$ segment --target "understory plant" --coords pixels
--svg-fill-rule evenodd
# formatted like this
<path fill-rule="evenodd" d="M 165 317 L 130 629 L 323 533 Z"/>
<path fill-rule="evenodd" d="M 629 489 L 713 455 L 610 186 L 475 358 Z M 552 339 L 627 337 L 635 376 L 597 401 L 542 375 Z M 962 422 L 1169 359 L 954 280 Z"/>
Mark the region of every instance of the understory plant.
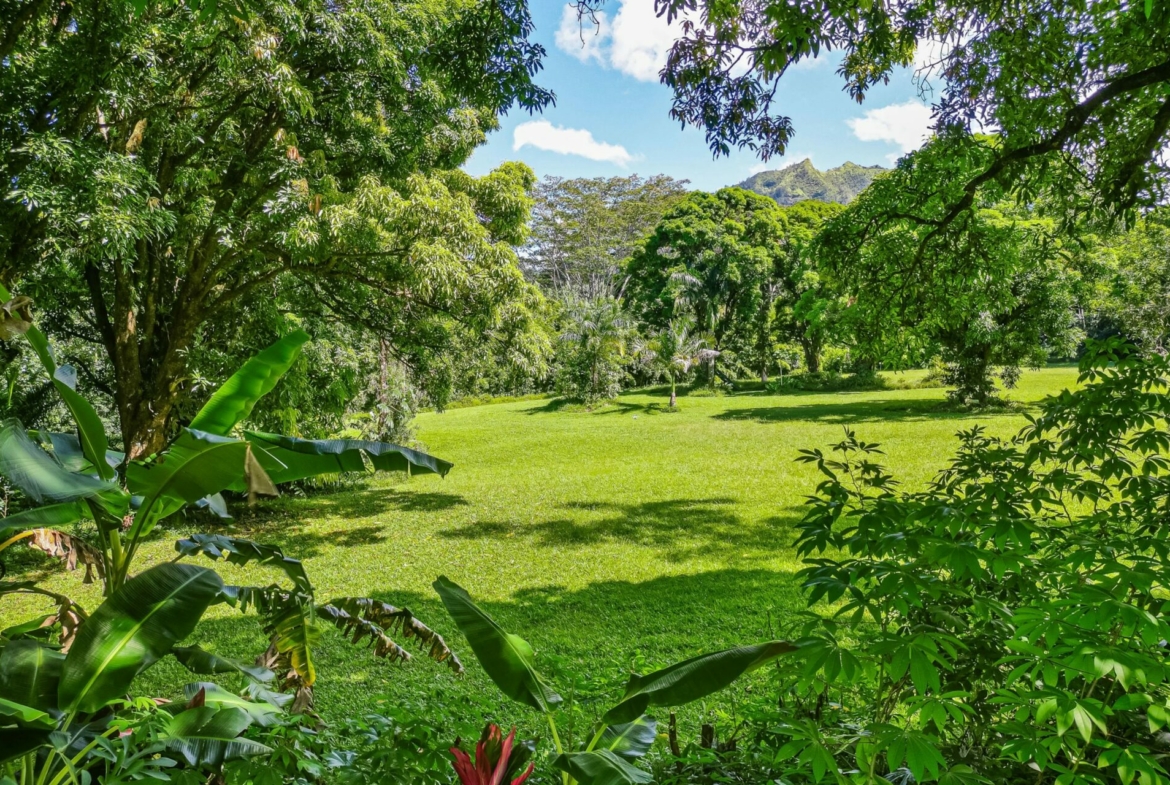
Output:
<path fill-rule="evenodd" d="M 111 449 L 95 407 L 76 390 L 76 373 L 68 366 L 58 366 L 46 337 L 32 324 L 27 308 L 4 311 L 8 333 L 25 335 L 75 422 L 75 433 L 30 432 L 13 419 L 0 424 L 0 475 L 35 505 L 0 520 L 0 552 L 20 542 L 63 560 L 70 569 L 85 569 L 85 581 L 100 581 L 105 597 L 112 598 L 133 579 L 136 555 L 162 522 L 194 504 L 228 516 L 222 491 L 235 491 L 249 496 L 277 494 L 276 485 L 324 474 L 375 470 L 446 474 L 453 465 L 431 456 L 389 443 L 348 440 L 313 440 L 239 429 L 259 399 L 271 391 L 310 337 L 301 330 L 290 333 L 250 359 L 214 393 L 192 421 L 160 454 L 137 460 Z M 296 692 L 295 711 L 308 710 L 317 673 L 314 647 L 321 635 L 319 621 L 336 627 L 355 643 L 366 640 L 375 655 L 394 661 L 410 660 L 411 655 L 387 634 L 396 630 L 419 643 L 428 656 L 460 673 L 463 667 L 441 638 L 405 609 L 364 597 L 344 597 L 320 604 L 303 564 L 276 547 L 216 532 L 190 534 L 175 543 L 178 559 L 204 557 L 240 565 L 255 564 L 277 569 L 286 581 L 264 585 L 223 586 L 213 600 L 260 613 L 271 644 L 258 662 L 280 674 L 280 687 Z M 22 593 L 46 596 L 56 608 L 20 628 L 24 633 L 51 640 L 66 652 L 90 622 L 88 612 L 72 599 L 28 581 L 0 583 L 0 597 Z M 205 658 L 195 655 L 179 659 L 190 668 Z"/>
<path fill-rule="evenodd" d="M 561 696 L 535 667 L 535 650 L 521 637 L 507 632 L 473 602 L 466 590 L 442 576 L 433 583 L 449 614 L 465 637 L 485 672 L 508 698 L 544 713 L 557 754 L 553 764 L 561 771 L 562 785 L 625 785 L 652 782 L 651 774 L 633 763 L 647 754 L 657 737 L 657 721 L 646 713 L 652 707 L 667 708 L 687 704 L 722 690 L 743 675 L 796 650 L 796 646 L 779 640 L 703 654 L 646 675 L 631 675 L 621 700 L 597 719 L 590 740 L 575 750 L 562 743 L 556 720 L 557 709 L 564 703 Z"/>
<path fill-rule="evenodd" d="M 158 565 L 126 581 L 95 609 L 64 652 L 59 645 L 28 637 L 26 630 L 0 641 L 0 782 L 28 785 L 87 785 L 94 780 L 108 785 L 124 782 L 171 779 L 172 770 L 203 772 L 219 770 L 225 761 L 266 754 L 271 749 L 242 735 L 251 725 L 268 725 L 292 697 L 271 693 L 263 685 L 274 678 L 273 671 L 230 662 L 197 649 L 183 649 L 177 645 L 194 630 L 201 616 L 225 589 L 216 572 L 202 567 L 172 563 Z M 252 680 L 248 699 L 208 682 L 194 682 L 185 689 L 187 700 L 157 706 L 154 701 L 133 701 L 125 698 L 138 674 L 171 654 L 199 673 L 239 670 Z"/>
<path fill-rule="evenodd" d="M 878 462 L 881 450 L 850 433 L 829 452 L 805 451 L 801 457 L 825 475 L 802 523 L 797 547 L 808 565 L 800 574 L 813 610 L 793 630 L 800 652 L 779 662 L 780 698 L 764 732 L 774 736 L 777 762 L 789 782 L 867 783 L 912 782 L 1085 785 L 1170 784 L 1166 761 L 1170 720 L 1170 539 L 1167 535 L 1170 457 L 1170 362 L 1162 356 L 1143 357 L 1121 342 L 1091 345 L 1081 365 L 1080 388 L 1045 400 L 1040 413 L 1012 438 L 995 438 L 978 426 L 961 433 L 958 454 L 924 491 L 904 491 Z"/>

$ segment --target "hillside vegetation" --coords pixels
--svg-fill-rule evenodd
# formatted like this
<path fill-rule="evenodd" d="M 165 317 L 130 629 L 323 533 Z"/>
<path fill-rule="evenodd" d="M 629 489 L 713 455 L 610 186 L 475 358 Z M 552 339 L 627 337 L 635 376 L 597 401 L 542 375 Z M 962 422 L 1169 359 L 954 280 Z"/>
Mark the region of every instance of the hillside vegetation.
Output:
<path fill-rule="evenodd" d="M 779 170 L 761 171 L 741 183 L 739 187 L 770 197 L 783 206 L 810 199 L 847 205 L 880 174 L 888 170 L 880 166 L 862 166 L 849 162 L 837 167 L 820 172 L 808 158 Z"/>

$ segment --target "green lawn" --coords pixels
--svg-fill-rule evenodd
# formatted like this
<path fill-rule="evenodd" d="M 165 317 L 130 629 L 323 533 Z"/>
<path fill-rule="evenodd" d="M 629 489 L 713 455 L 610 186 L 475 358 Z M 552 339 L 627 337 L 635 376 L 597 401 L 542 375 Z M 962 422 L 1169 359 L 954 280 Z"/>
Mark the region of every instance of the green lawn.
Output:
<path fill-rule="evenodd" d="M 584 674 L 583 692 L 615 694 L 629 667 L 661 665 L 699 652 L 768 638 L 770 626 L 802 606 L 792 574 L 800 568 L 790 548 L 803 500 L 818 482 L 815 469 L 794 462 L 798 449 L 838 441 L 843 425 L 886 447 L 888 463 L 909 486 L 921 485 L 951 455 L 956 431 L 983 422 L 993 434 L 1012 434 L 1023 422 L 1019 412 L 966 415 L 938 412 L 943 390 L 917 389 L 855 393 L 683 397 L 677 413 L 661 413 L 662 395 L 631 394 L 599 413 L 565 411 L 542 399 L 420 415 L 418 435 L 430 451 L 457 464 L 448 478 L 422 477 L 402 482 L 385 480 L 351 491 L 278 500 L 240 513 L 239 533 L 283 546 L 289 555 L 303 557 L 323 599 L 358 593 L 405 605 L 448 637 L 469 668 L 462 681 L 422 657 L 403 667 L 389 665 L 327 633 L 322 652 L 317 706 L 328 719 L 375 710 L 374 696 L 443 706 L 444 713 L 478 720 L 485 709 L 501 721 L 528 724 L 532 712 L 509 704 L 489 685 L 429 586 L 440 573 L 464 585 L 504 626 L 530 640 L 549 671 L 568 669 Z M 256 623 L 218 608 L 199 634 L 208 648 L 242 656 L 264 648 Z M 1075 369 L 1060 367 L 1026 374 L 1010 398 L 1027 404 L 1075 383 Z M 190 679 L 172 662 L 152 671 L 147 685 L 160 691 Z M 141 566 L 171 558 L 176 528 L 150 545 Z M 54 574 L 52 586 L 80 594 L 74 575 Z M 256 582 L 236 569 L 224 567 L 227 580 Z M 25 576 L 34 577 L 41 565 L 23 559 Z M 20 616 L 9 604 L 2 615 L 9 623 Z"/>

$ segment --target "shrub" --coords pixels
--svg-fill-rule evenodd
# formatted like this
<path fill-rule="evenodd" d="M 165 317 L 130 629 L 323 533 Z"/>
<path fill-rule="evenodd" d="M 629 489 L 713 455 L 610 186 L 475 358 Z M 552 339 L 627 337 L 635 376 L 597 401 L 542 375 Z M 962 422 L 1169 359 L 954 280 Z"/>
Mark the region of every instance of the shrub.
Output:
<path fill-rule="evenodd" d="M 825 476 L 800 527 L 798 547 L 808 566 L 800 573 L 809 603 L 823 612 L 799 621 L 799 656 L 777 661 L 783 686 L 779 709 L 769 724 L 789 782 L 981 782 L 1073 785 L 1170 782 L 1163 764 L 1170 713 L 1168 590 L 1170 586 L 1170 544 L 1167 540 L 1170 364 L 1162 357 L 1140 358 L 1131 347 L 1111 342 L 1093 347 L 1082 363 L 1083 390 L 1063 393 L 1043 403 L 1042 414 L 1011 439 L 993 438 L 977 427 L 960 434 L 960 452 L 924 492 L 905 492 L 875 460 L 880 450 L 848 433 L 830 454 L 804 450 L 801 460 L 813 463 Z"/>

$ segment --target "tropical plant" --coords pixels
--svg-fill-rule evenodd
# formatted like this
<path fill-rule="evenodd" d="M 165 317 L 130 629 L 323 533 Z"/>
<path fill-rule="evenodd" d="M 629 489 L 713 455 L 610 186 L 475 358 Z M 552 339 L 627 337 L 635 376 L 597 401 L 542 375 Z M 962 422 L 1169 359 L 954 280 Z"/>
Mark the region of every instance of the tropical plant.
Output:
<path fill-rule="evenodd" d="M 272 390 L 310 336 L 300 330 L 289 334 L 253 357 L 216 391 L 190 424 L 163 452 L 147 460 L 133 459 L 112 450 L 93 406 L 76 391 L 73 369 L 56 365 L 48 342 L 36 326 L 26 321 L 19 327 L 37 353 L 75 422 L 76 434 L 27 431 L 13 419 L 0 424 L 0 474 L 36 505 L 7 516 L 0 526 L 0 552 L 20 541 L 65 561 L 70 570 L 85 567 L 86 581 L 99 580 L 108 598 L 128 583 L 140 545 L 165 520 L 191 505 L 202 505 L 222 516 L 229 515 L 221 492 L 231 490 L 252 496 L 276 494 L 276 484 L 332 473 L 372 470 L 447 474 L 452 464 L 426 454 L 387 443 L 350 440 L 313 440 L 246 430 L 232 436 L 261 397 Z M 285 683 L 298 689 L 297 709 L 307 708 L 316 674 L 313 646 L 320 634 L 317 619 L 334 625 L 355 642 L 368 639 L 376 656 L 403 661 L 411 656 L 386 634 L 396 628 L 407 638 L 417 638 L 430 657 L 460 672 L 462 667 L 439 636 L 413 617 L 409 610 L 366 598 L 343 598 L 319 605 L 304 566 L 278 548 L 218 533 L 198 534 L 181 539 L 175 544 L 180 558 L 203 556 L 239 565 L 254 564 L 276 567 L 292 585 L 225 587 L 222 598 L 243 610 L 254 608 L 262 613 L 272 644 L 263 659 L 266 666 L 288 674 Z M 58 630 L 62 646 L 70 646 L 86 625 L 86 612 L 71 599 L 28 583 L 8 584 L 0 593 L 39 593 L 53 600 L 57 612 L 37 623 Z M 84 520 L 95 523 L 94 538 L 63 529 Z M 203 655 L 180 658 L 189 667 Z M 0 298 L 12 299 L 0 286 Z"/>
<path fill-rule="evenodd" d="M 457 744 L 449 750 L 455 759 L 454 766 L 462 785 L 522 785 L 533 774 L 534 764 L 530 762 L 535 752 L 535 741 L 529 740 L 515 744 L 515 728 L 511 730 L 507 737 L 503 737 L 499 726 L 489 723 L 485 728 L 476 746 L 474 762 Z"/>
<path fill-rule="evenodd" d="M 508 698 L 544 713 L 557 752 L 556 767 L 562 771 L 562 785 L 614 785 L 651 782 L 649 774 L 631 763 L 647 754 L 656 737 L 656 721 L 645 713 L 652 707 L 671 707 L 690 703 L 725 688 L 743 674 L 764 666 L 782 655 L 795 651 L 796 646 L 781 640 L 702 654 L 646 675 L 631 674 L 622 699 L 602 715 L 589 741 L 578 750 L 566 749 L 560 738 L 554 714 L 563 700 L 536 668 L 535 652 L 525 639 L 506 631 L 474 603 L 464 588 L 441 576 L 433 584 L 449 614 L 466 638 L 485 672 Z"/>
<path fill-rule="evenodd" d="M 572 300 L 566 306 L 565 325 L 559 337 L 560 345 L 556 383 L 557 391 L 569 399 L 589 403 L 612 399 L 620 392 L 625 364 L 630 360 L 629 347 L 635 332 L 619 301 L 611 298 L 594 300 Z"/>
<path fill-rule="evenodd" d="M 700 363 L 708 361 L 718 355 L 717 351 L 707 348 L 708 340 L 705 336 L 692 335 L 694 320 L 685 315 L 672 320 L 667 327 L 649 341 L 640 342 L 636 347 L 634 354 L 642 363 L 648 366 L 658 375 L 665 376 L 670 386 L 669 408 L 676 408 L 676 383 Z"/>
<path fill-rule="evenodd" d="M 219 770 L 225 761 L 270 752 L 267 746 L 241 736 L 251 725 L 269 723 L 292 697 L 270 693 L 262 684 L 273 679 L 272 671 L 240 665 L 206 654 L 192 658 L 191 651 L 177 646 L 193 631 L 209 604 L 222 601 L 224 586 L 217 573 L 202 567 L 172 563 L 157 565 L 124 583 L 97 607 L 67 648 L 52 646 L 22 634 L 0 642 L 0 772 L 22 783 L 75 783 L 168 779 L 168 769 L 184 764 L 197 769 Z M 138 675 L 171 654 L 199 673 L 239 670 L 253 680 L 250 700 L 203 681 L 186 686 L 187 703 L 137 705 L 124 698 Z"/>
<path fill-rule="evenodd" d="M 802 523 L 797 547 L 808 566 L 800 573 L 809 603 L 820 606 L 793 625 L 800 652 L 777 666 L 781 692 L 767 730 L 783 739 L 776 745 L 789 781 L 851 783 L 917 782 L 1088 785 L 1167 784 L 1164 732 L 1170 720 L 1170 676 L 1166 656 L 1170 562 L 1165 513 L 1170 493 L 1170 362 L 1162 356 L 1144 356 L 1115 340 L 1090 346 L 1081 366 L 1080 389 L 1053 396 L 1014 438 L 995 438 L 978 426 L 961 433 L 959 453 L 924 491 L 903 491 L 877 461 L 880 450 L 849 433 L 829 454 L 810 449 L 801 456 L 825 475 Z"/>

